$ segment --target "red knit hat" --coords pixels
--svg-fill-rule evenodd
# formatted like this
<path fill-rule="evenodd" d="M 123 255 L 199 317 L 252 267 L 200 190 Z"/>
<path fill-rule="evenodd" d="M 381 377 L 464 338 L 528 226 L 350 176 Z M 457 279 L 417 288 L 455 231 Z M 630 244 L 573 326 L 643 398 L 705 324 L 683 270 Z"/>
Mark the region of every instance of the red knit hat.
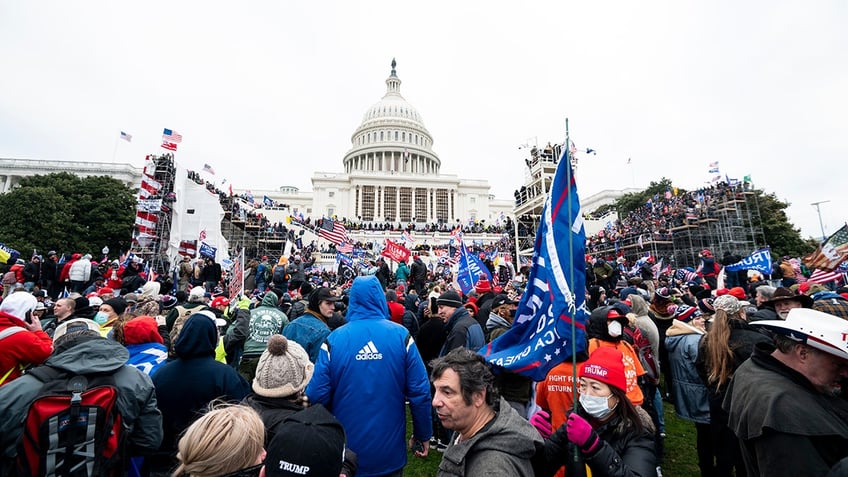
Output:
<path fill-rule="evenodd" d="M 578 375 L 581 378 L 588 378 L 597 380 L 616 388 L 624 392 L 626 391 L 626 381 L 623 360 L 623 354 L 618 350 L 612 347 L 604 346 L 596 349 L 583 364 Z"/>
<path fill-rule="evenodd" d="M 745 300 L 747 299 L 747 295 L 745 291 L 742 287 L 734 287 L 730 289 L 729 288 L 728 294 L 729 294 L 735 297 L 739 300 Z"/>
<path fill-rule="evenodd" d="M 163 340 L 161 336 L 158 332 L 158 325 L 154 318 L 149 316 L 140 316 L 130 320 L 125 323 L 123 331 L 124 337 L 124 341 L 126 345 L 136 344 L 155 343 L 163 344 Z"/>
<path fill-rule="evenodd" d="M 479 294 L 487 293 L 492 291 L 491 285 L 485 275 L 482 275 L 479 279 L 475 287 L 475 291 Z"/>

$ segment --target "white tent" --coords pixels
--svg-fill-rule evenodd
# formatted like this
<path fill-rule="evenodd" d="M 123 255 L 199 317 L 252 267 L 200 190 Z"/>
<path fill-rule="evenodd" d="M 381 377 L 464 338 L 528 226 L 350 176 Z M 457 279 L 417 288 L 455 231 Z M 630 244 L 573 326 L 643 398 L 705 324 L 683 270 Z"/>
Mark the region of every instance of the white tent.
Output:
<path fill-rule="evenodd" d="M 221 231 L 221 221 L 224 216 L 224 210 L 220 204 L 218 195 L 205 187 L 188 178 L 187 170 L 177 163 L 174 190 L 177 199 L 173 204 L 172 221 L 168 251 L 169 260 L 173 264 L 179 263 L 178 249 L 181 241 L 189 241 L 196 240 L 198 253 L 202 242 L 217 249 L 215 261 L 219 263 L 229 259 L 228 244 Z M 205 238 L 200 240 L 201 232 L 205 231 Z"/>

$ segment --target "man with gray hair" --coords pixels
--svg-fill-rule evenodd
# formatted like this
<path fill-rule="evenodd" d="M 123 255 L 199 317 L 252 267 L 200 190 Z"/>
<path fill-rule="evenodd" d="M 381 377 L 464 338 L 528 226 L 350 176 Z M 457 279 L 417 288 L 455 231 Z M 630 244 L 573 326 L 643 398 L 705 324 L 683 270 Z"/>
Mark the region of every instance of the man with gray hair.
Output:
<path fill-rule="evenodd" d="M 766 284 L 756 287 L 754 295 L 756 304 L 758 311 L 749 317 L 749 321 L 774 320 L 778 319 L 777 315 L 772 304 L 768 303 L 774 296 L 776 288 Z"/>
<path fill-rule="evenodd" d="M 738 368 L 729 384 L 723 407 L 729 414 L 729 426 L 738 438 L 748 475 L 825 475 L 835 464 L 848 455 L 848 403 L 838 397 L 840 379 L 848 377 L 848 321 L 813 309 L 796 308 L 789 311 L 785 320 L 757 321 L 752 326 L 771 330 L 775 344 L 759 343 L 751 357 Z"/>
<path fill-rule="evenodd" d="M 431 362 L 431 380 L 435 389 L 432 404 L 443 426 L 454 431 L 454 437 L 445 451 L 437 475 L 465 476 L 492 475 L 529 476 L 534 475 L 531 459 L 542 445 L 541 437 L 532 425 L 518 414 L 499 394 L 494 384 L 494 377 L 485 359 L 473 351 L 460 347 Z"/>

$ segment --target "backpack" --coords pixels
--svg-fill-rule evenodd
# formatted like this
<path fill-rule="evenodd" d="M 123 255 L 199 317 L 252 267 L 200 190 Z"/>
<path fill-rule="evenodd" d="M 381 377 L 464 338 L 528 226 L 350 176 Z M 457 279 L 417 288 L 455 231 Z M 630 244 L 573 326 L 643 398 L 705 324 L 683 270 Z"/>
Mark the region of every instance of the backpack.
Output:
<path fill-rule="evenodd" d="M 286 270 L 284 265 L 278 265 L 274 268 L 273 275 L 273 283 L 278 284 L 285 283 L 287 279 L 287 275 Z"/>
<path fill-rule="evenodd" d="M 186 308 L 181 305 L 179 305 L 174 308 L 179 312 L 178 316 L 175 320 L 170 332 L 170 340 L 169 357 L 174 358 L 176 357 L 175 350 L 175 346 L 180 332 L 186 321 L 195 311 L 200 311 L 206 307 L 198 306 L 191 308 Z"/>
<path fill-rule="evenodd" d="M 18 444 L 17 468 L 20 475 L 37 476 L 116 476 L 122 474 L 125 466 L 126 436 L 122 417 L 117 407 L 118 391 L 112 374 L 75 375 L 47 366 L 41 366 L 30 371 L 30 375 L 44 383 L 28 410 L 21 440 Z"/>
<path fill-rule="evenodd" d="M 623 328 L 623 333 L 634 349 L 646 373 L 645 377 L 655 380 L 659 378 L 659 368 L 655 357 L 653 354 L 653 350 L 648 339 L 641 331 L 638 327 L 633 327 L 627 326 Z"/>

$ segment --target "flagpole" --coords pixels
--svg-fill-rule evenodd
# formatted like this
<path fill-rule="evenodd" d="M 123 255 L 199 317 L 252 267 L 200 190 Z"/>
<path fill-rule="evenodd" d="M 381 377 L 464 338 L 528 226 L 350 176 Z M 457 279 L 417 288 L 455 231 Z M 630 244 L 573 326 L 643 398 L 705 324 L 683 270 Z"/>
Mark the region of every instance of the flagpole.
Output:
<path fill-rule="evenodd" d="M 565 118 L 566 142 L 565 140 L 566 160 L 566 187 L 568 191 L 568 233 L 573 235 L 573 220 L 571 212 L 572 208 L 573 194 L 570 187 L 572 180 L 573 170 L 571 166 L 570 141 L 568 118 Z M 576 390 L 578 382 L 577 380 L 576 339 L 576 321 L 577 315 L 576 310 L 571 320 L 572 360 L 572 393 Z M 574 270 L 575 263 L 573 254 L 574 250 L 573 237 L 568 240 L 569 253 L 571 264 L 569 272 L 569 281 L 572 287 L 575 283 Z M 574 451 L 574 462 L 579 463 L 579 457 L 576 445 Z M 578 400 L 574 398 L 572 406 L 573 413 L 577 411 L 577 404 Z M 572 297 L 572 303 L 576 303 L 576 291 L 571 289 Z M 583 289 L 580 293 L 586 293 Z"/>
<path fill-rule="evenodd" d="M 115 142 L 113 150 L 113 154 L 112 161 L 114 163 L 116 159 L 116 155 L 118 146 L 119 136 L 120 138 L 120 132 L 118 137 L 115 138 Z"/>

